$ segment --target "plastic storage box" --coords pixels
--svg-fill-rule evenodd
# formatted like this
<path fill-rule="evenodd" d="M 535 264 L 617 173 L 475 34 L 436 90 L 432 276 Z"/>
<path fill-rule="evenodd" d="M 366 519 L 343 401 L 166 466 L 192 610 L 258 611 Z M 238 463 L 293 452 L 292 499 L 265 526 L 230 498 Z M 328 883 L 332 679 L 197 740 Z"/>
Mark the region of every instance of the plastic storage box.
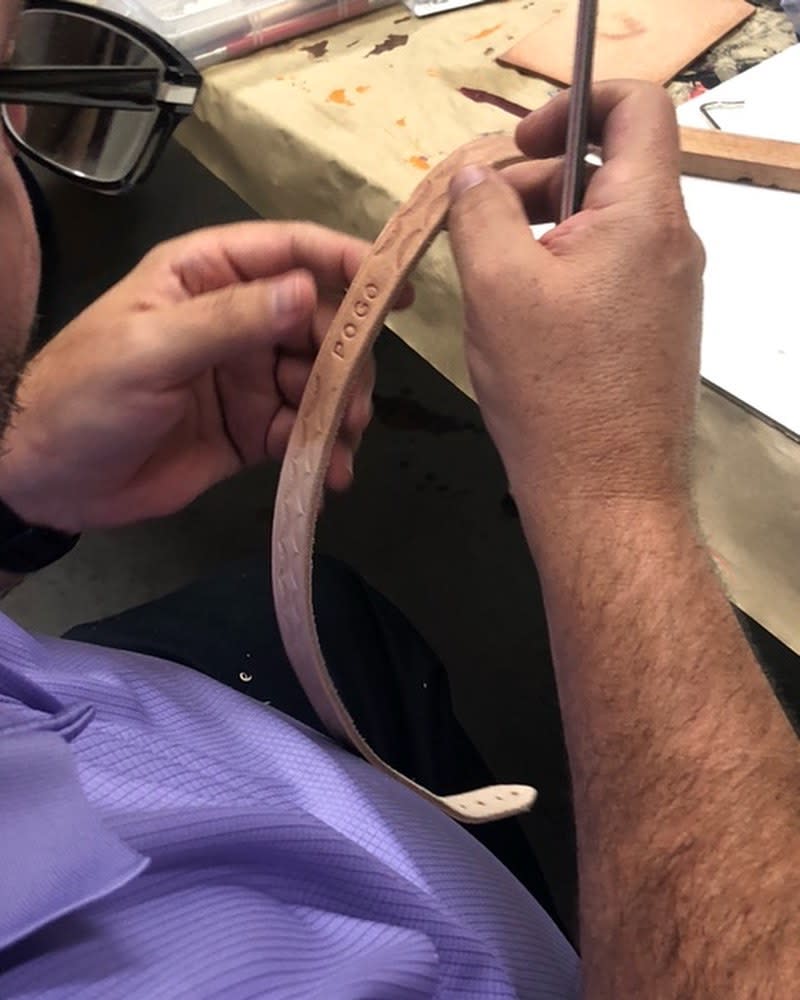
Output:
<path fill-rule="evenodd" d="M 152 29 L 170 42 L 201 68 L 246 54 L 260 48 L 328 26 L 389 5 L 397 0 L 99 0 L 97 5 L 120 13 Z"/>

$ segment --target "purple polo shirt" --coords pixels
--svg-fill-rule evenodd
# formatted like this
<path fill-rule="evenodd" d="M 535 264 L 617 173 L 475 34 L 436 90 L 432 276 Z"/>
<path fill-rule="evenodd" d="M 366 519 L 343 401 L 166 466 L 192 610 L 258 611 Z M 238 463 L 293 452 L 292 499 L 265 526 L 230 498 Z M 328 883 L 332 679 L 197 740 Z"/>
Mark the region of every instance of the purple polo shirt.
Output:
<path fill-rule="evenodd" d="M 571 998 L 579 996 L 578 962 L 571 948 L 525 889 L 470 835 L 416 796 L 303 726 L 187 668 L 151 658 L 27 634 L 0 616 L 0 999 L 68 997 L 141 1000 L 272 998 L 299 1000 L 402 1000 L 409 998 Z"/>

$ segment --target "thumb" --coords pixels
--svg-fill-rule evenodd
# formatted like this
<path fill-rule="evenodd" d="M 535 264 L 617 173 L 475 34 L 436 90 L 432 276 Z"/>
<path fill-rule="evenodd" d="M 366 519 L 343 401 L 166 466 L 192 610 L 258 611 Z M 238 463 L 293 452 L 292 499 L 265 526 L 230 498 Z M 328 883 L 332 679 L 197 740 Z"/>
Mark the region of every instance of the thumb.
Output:
<path fill-rule="evenodd" d="M 499 289 L 509 282 L 533 275 L 549 254 L 532 236 L 528 219 L 519 195 L 496 171 L 480 166 L 467 166 L 455 175 L 451 184 L 451 205 L 448 217 L 448 229 L 454 257 L 468 303 L 475 309 L 481 305 L 491 310 Z"/>
<path fill-rule="evenodd" d="M 233 284 L 146 315 L 150 317 L 160 316 L 163 328 L 152 345 L 157 357 L 150 359 L 159 375 L 170 382 L 191 378 L 212 367 L 234 359 L 251 350 L 285 347 L 294 352 L 312 349 L 312 322 L 317 300 L 316 284 L 310 273 L 304 270 L 294 270 L 275 278 Z"/>

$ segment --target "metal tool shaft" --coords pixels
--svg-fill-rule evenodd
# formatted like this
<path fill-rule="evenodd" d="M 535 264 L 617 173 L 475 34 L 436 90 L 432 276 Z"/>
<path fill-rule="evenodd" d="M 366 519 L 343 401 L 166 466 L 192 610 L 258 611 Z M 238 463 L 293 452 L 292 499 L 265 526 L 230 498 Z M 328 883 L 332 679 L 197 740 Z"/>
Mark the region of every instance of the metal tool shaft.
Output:
<path fill-rule="evenodd" d="M 561 205 L 560 220 L 564 220 L 579 211 L 583 200 L 585 184 L 585 160 L 587 152 L 588 129 L 591 106 L 591 95 L 598 7 L 598 0 L 580 0 L 576 46 L 575 53 L 566 145 L 564 182 Z"/>

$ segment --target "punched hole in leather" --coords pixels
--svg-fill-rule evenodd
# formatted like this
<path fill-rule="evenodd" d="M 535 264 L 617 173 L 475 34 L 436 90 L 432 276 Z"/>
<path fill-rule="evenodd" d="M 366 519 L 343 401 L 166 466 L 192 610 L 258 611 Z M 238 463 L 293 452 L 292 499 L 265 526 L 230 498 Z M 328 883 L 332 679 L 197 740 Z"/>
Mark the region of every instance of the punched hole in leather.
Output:
<path fill-rule="evenodd" d="M 406 203 L 391 218 L 378 237 L 347 292 L 318 353 L 301 402 L 282 466 L 275 504 L 272 532 L 272 578 L 276 614 L 287 656 L 314 709 L 332 737 L 356 750 L 369 762 L 462 823 L 477 824 L 510 817 L 530 810 L 537 792 L 527 785 L 495 785 L 442 797 L 407 778 L 381 759 L 363 738 L 339 694 L 329 672 L 319 643 L 312 601 L 312 565 L 315 531 L 332 450 L 349 400 L 361 370 L 391 308 L 417 262 L 444 225 L 449 204 L 449 185 L 454 174 L 465 165 L 478 164 L 500 168 L 523 159 L 512 138 L 500 134 L 481 137 L 463 146 L 431 170 Z"/>

